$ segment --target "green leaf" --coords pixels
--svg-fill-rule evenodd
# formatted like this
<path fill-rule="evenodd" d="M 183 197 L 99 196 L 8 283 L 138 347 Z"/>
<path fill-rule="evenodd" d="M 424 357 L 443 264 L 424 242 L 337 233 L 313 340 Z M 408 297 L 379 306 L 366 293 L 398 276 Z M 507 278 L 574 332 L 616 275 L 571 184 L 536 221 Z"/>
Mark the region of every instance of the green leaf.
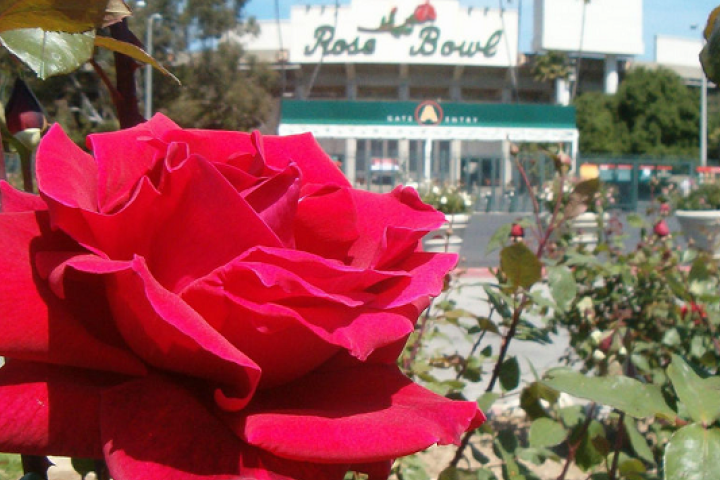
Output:
<path fill-rule="evenodd" d="M 565 266 L 551 267 L 547 269 L 548 282 L 553 297 L 559 310 L 563 311 L 567 311 L 577 294 L 577 285 L 571 270 Z"/>
<path fill-rule="evenodd" d="M 72 458 L 71 461 L 73 469 L 83 478 L 90 472 L 94 472 L 96 467 L 94 459 L 84 458 Z"/>
<path fill-rule="evenodd" d="M 486 255 L 494 251 L 503 247 L 508 241 L 510 233 L 512 228 L 512 224 L 504 224 L 496 230 L 489 240 L 485 250 Z"/>
<path fill-rule="evenodd" d="M 549 447 L 557 445 L 564 441 L 568 433 L 562 424 L 551 419 L 547 418 L 540 418 L 532 422 L 529 432 L 529 442 L 531 447 L 539 448 L 540 447 Z"/>
<path fill-rule="evenodd" d="M 507 303 L 504 299 L 503 295 L 497 291 L 497 286 L 487 284 L 482 285 L 488 300 L 492 306 L 497 312 L 500 316 L 504 318 L 508 318 L 512 316 L 512 313 L 509 308 Z"/>
<path fill-rule="evenodd" d="M 627 215 L 626 219 L 629 226 L 635 228 L 641 228 L 645 226 L 645 222 L 641 216 L 635 213 L 632 213 Z"/>
<path fill-rule="evenodd" d="M 494 403 L 500 396 L 499 394 L 492 392 L 487 392 L 478 398 L 477 403 L 479 408 L 484 412 L 488 412 Z"/>
<path fill-rule="evenodd" d="M 92 57 L 95 38 L 94 32 L 90 32 L 74 34 L 55 32 L 46 32 L 38 28 L 6 31 L 0 34 L 0 41 L 8 50 L 19 58 L 25 63 L 42 79 L 57 75 L 68 73 L 75 70 Z"/>
<path fill-rule="evenodd" d="M 676 418 L 676 414 L 666 403 L 659 386 L 644 384 L 636 380 L 623 376 L 589 377 L 578 372 L 563 370 L 554 370 L 547 373 L 548 378 L 542 382 L 555 389 L 577 397 L 583 398 L 621 410 L 634 417 L 639 418 L 654 416 L 659 416 L 670 419 Z"/>
<path fill-rule="evenodd" d="M 708 425 L 714 423 L 720 416 L 720 377 L 700 378 L 684 360 L 679 355 L 673 355 L 672 362 L 668 368 L 667 373 L 680 400 L 686 407 L 693 420 Z"/>
<path fill-rule="evenodd" d="M 520 406 L 526 413 L 530 419 L 535 419 L 549 416 L 548 415 L 541 402 L 542 399 L 551 404 L 555 404 L 560 394 L 555 390 L 545 385 L 538 381 L 536 381 L 525 387 L 522 391 L 520 397 Z"/>
<path fill-rule="evenodd" d="M 503 249 L 500 254 L 500 268 L 507 277 L 514 288 L 522 287 L 528 289 L 541 279 L 542 265 L 533 252 L 523 243 L 516 243 Z"/>
<path fill-rule="evenodd" d="M 181 83 L 175 76 L 168 71 L 153 58 L 140 48 L 130 43 L 121 41 L 108 37 L 96 36 L 94 45 L 108 49 L 115 52 L 121 53 L 143 63 L 149 64 L 179 84 Z"/>
<path fill-rule="evenodd" d="M 653 454 L 645 439 L 637 429 L 635 421 L 630 416 L 625 416 L 623 421 L 625 429 L 631 445 L 636 454 L 642 459 L 651 464 L 655 464 L 655 459 Z"/>
<path fill-rule="evenodd" d="M 0 32 L 18 29 L 31 28 L 41 28 L 47 31 L 51 31 L 71 33 L 81 33 L 114 23 L 129 15 L 130 11 L 124 3 L 118 0 L 26 0 L 22 1 L 12 0 L 0 0 Z"/>
<path fill-rule="evenodd" d="M 516 357 L 510 357 L 503 362 L 500 371 L 499 378 L 501 386 L 504 391 L 510 391 L 514 389 L 519 385 L 520 379 L 520 370 L 519 363 Z"/>
<path fill-rule="evenodd" d="M 483 465 L 485 465 L 490 462 L 490 458 L 488 457 L 480 450 L 474 445 L 472 443 L 468 443 L 471 450 L 472 457 L 478 462 Z"/>
<path fill-rule="evenodd" d="M 449 467 L 442 471 L 437 480 L 477 480 L 477 476 L 475 472 L 471 470 L 460 469 L 455 467 Z"/>
<path fill-rule="evenodd" d="M 481 469 L 476 472 L 477 475 L 476 480 L 497 480 L 497 478 L 493 472 L 491 470 L 487 469 Z"/>
<path fill-rule="evenodd" d="M 665 480 L 716 480 L 718 476 L 718 467 L 717 463 L 720 458 L 720 430 L 716 428 L 706 429 L 696 423 L 682 428 L 673 435 L 667 445 L 664 456 Z"/>
<path fill-rule="evenodd" d="M 586 471 L 599 464 L 604 460 L 604 455 L 598 450 L 597 446 L 603 443 L 598 439 L 604 439 L 605 433 L 602 424 L 594 420 L 590 422 L 587 430 L 582 438 L 576 454 L 576 463 L 582 470 Z"/>

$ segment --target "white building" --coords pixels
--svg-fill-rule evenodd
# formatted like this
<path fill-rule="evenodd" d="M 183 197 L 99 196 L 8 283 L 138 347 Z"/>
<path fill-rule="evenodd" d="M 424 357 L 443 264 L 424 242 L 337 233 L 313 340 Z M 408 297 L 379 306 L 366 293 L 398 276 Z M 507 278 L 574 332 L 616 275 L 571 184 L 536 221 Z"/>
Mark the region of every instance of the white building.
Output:
<path fill-rule="evenodd" d="M 260 22 L 261 35 L 251 40 L 230 35 L 224 40 L 242 42 L 250 53 L 276 64 L 284 76 L 277 130 L 281 135 L 312 131 L 327 152 L 338 159 L 349 179 L 359 185 L 370 185 L 378 175 L 401 172 L 404 182 L 440 181 L 477 183 L 483 185 L 505 185 L 513 176 L 508 147 L 515 142 L 561 143 L 575 157 L 578 144 L 574 107 L 568 106 L 571 89 L 614 92 L 627 59 L 642 53 L 642 0 L 605 0 L 587 4 L 582 0 L 535 0 L 534 53 L 521 54 L 518 49 L 519 15 L 518 9 L 475 8 L 463 5 L 457 0 L 352 0 L 348 6 L 293 6 L 288 20 Z M 582 59 L 578 86 L 572 86 L 573 77 L 552 82 L 535 81 L 532 71 L 533 56 L 554 49 Z"/>

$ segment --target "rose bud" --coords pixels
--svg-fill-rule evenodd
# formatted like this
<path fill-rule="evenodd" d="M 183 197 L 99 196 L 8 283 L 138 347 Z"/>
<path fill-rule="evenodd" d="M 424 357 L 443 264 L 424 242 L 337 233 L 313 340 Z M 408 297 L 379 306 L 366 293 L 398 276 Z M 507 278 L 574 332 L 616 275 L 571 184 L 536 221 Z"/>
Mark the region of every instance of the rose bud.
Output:
<path fill-rule="evenodd" d="M 660 237 L 660 238 L 668 236 L 670 232 L 669 228 L 665 220 L 660 220 L 654 225 L 653 232 L 654 232 L 656 236 Z"/>
<path fill-rule="evenodd" d="M 26 83 L 18 77 L 15 82 L 9 99 L 5 108 L 5 117 L 8 130 L 28 148 L 32 150 L 36 147 L 39 142 L 42 133 L 48 126 L 46 118 L 42 108 L 39 102 Z"/>
<path fill-rule="evenodd" d="M 681 317 L 683 317 L 683 318 L 687 315 L 688 311 L 688 309 L 687 305 L 683 305 L 681 308 Z"/>
<path fill-rule="evenodd" d="M 599 349 L 604 352 L 608 352 L 610 349 L 613 341 L 614 335 L 615 334 L 610 334 L 601 341 L 598 346 Z"/>
<path fill-rule="evenodd" d="M 513 223 L 511 227 L 510 234 L 511 239 L 514 241 L 521 241 L 525 234 L 524 229 L 520 224 L 514 223 Z"/>
<path fill-rule="evenodd" d="M 660 215 L 665 216 L 669 215 L 671 210 L 670 205 L 667 203 L 662 203 L 659 208 L 659 211 Z"/>

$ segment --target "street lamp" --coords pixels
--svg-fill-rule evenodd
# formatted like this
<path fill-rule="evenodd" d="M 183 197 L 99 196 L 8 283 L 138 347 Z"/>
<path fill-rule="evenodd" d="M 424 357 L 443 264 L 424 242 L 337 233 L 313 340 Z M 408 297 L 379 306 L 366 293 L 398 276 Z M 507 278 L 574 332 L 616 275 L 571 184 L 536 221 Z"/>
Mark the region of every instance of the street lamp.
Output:
<path fill-rule="evenodd" d="M 152 65 L 147 64 L 145 68 L 145 118 L 149 120 L 152 115 L 152 81 L 153 69 Z M 154 13 L 148 17 L 147 21 L 146 42 L 146 51 L 151 58 L 153 54 L 153 25 L 156 20 L 161 22 L 162 16 L 158 13 Z"/>
<path fill-rule="evenodd" d="M 707 135 L 708 125 L 707 102 L 708 81 L 701 64 L 700 68 L 701 82 L 700 119 L 700 166 L 707 166 Z M 699 24 L 694 24 L 690 26 L 690 30 L 700 30 L 701 34 L 701 44 L 704 48 L 705 42 L 703 32 Z"/>

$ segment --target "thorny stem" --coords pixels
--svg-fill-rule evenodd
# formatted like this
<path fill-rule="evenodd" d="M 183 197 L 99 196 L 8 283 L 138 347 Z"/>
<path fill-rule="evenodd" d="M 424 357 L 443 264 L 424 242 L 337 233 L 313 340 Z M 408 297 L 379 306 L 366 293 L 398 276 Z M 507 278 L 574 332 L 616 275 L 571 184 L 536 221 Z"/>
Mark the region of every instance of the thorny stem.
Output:
<path fill-rule="evenodd" d="M 529 297 L 525 291 L 522 296 L 513 313 L 512 323 L 503 338 L 499 355 L 494 367 L 490 381 L 485 391 L 486 393 L 492 391 L 500 375 L 501 368 L 506 356 L 511 342 L 516 334 L 521 315 L 529 303 Z M 561 195 L 558 195 L 556 201 L 553 213 L 548 227 L 540 239 L 536 252 L 536 256 L 539 260 L 543 256 L 547 242 L 554 227 L 555 221 L 559 212 L 561 201 L 560 202 Z M 462 458 L 472 436 L 476 430 L 465 432 L 449 466 L 456 467 Z M 515 162 L 529 191 L 534 191 L 524 168 L 519 162 Z M 542 232 L 542 226 L 539 217 L 539 205 L 535 199 L 534 205 L 538 226 L 538 230 Z M 564 187 L 565 175 L 561 172 L 560 177 L 559 191 L 562 192 Z"/>
<path fill-rule="evenodd" d="M 117 94 L 113 98 L 121 128 L 129 128 L 145 121 L 144 117 L 140 114 L 135 82 L 135 70 L 139 68 L 139 64 L 135 60 L 130 57 L 120 53 L 114 52 L 116 71 L 116 88 Z M 142 45 L 132 32 L 128 28 L 126 18 L 120 22 L 114 24 L 109 27 L 111 35 L 115 39 L 131 43 L 141 47 Z"/>
<path fill-rule="evenodd" d="M 488 330 L 484 330 L 479 336 L 472 346 L 470 351 L 466 357 L 465 357 L 461 368 L 456 375 L 456 379 L 460 379 L 464 374 L 467 370 L 470 358 L 472 357 L 484 338 Z M 491 318 L 495 311 L 494 307 L 492 307 L 489 313 L 487 319 Z"/>
<path fill-rule="evenodd" d="M 621 411 L 619 415 L 617 435 L 615 441 L 615 447 L 613 459 L 611 468 L 608 474 L 609 480 L 616 480 L 617 476 L 617 472 L 619 463 L 620 450 L 622 447 L 624 435 L 624 427 L 623 425 L 625 417 L 625 413 Z"/>
<path fill-rule="evenodd" d="M 522 311 L 527 306 L 528 300 L 527 294 L 523 293 L 520 303 L 515 309 L 513 313 L 513 318 L 510 326 L 503 338 L 499 355 L 494 367 L 490 381 L 484 392 L 491 392 L 494 388 L 495 384 L 499 378 L 502 365 L 506 356 L 512 339 L 516 333 Z M 465 433 L 457 450 L 449 466 L 456 467 L 462 458 L 464 451 L 467 447 L 471 438 L 475 431 L 473 430 Z"/>
<path fill-rule="evenodd" d="M 557 480 L 564 480 L 569 470 L 570 466 L 574 460 L 575 456 L 585 434 L 586 433 L 593 418 L 596 407 L 596 403 L 591 403 L 585 420 L 579 432 L 578 433 L 576 442 L 570 444 L 568 441 L 568 455 L 562 470 L 560 474 L 557 478 Z"/>

